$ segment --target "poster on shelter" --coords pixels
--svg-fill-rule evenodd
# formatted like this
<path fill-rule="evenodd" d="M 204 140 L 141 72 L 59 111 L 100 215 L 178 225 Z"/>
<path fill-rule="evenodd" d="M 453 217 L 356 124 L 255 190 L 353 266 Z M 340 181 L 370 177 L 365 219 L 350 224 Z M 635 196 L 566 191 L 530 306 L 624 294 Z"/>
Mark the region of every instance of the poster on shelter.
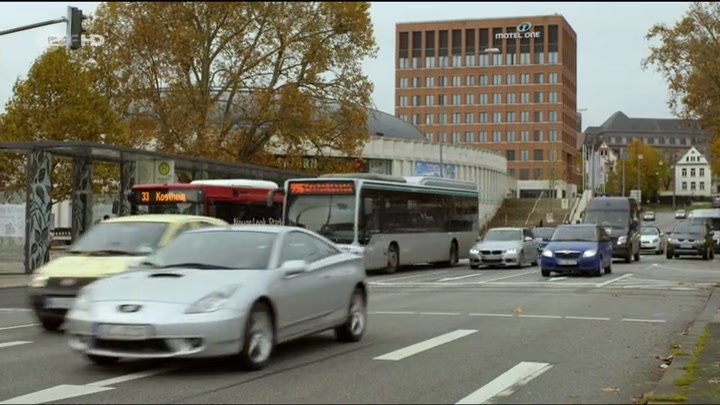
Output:
<path fill-rule="evenodd" d="M 414 174 L 416 176 L 422 176 L 441 177 L 440 172 L 440 164 L 438 163 L 415 161 Z M 442 177 L 452 179 L 457 179 L 457 165 L 453 164 L 443 164 L 444 172 Z"/>
<path fill-rule="evenodd" d="M 0 237 L 19 238 L 23 238 L 25 235 L 25 214 L 26 209 L 24 204 L 0 204 Z"/>

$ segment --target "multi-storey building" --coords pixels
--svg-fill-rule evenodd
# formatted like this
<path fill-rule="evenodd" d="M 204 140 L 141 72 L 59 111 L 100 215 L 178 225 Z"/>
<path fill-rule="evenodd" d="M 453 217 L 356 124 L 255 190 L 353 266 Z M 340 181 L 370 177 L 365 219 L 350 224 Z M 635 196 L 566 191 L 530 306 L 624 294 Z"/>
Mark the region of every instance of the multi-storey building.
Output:
<path fill-rule="evenodd" d="M 455 144 L 466 144 L 499 151 L 508 159 L 508 174 L 516 178 L 520 197 L 537 196 L 542 191 L 554 190 L 558 197 L 576 192 L 581 164 L 576 145 L 578 115 L 576 111 L 576 33 L 562 15 L 543 16 L 454 21 L 404 23 L 396 25 L 396 116 L 418 127 L 431 141 Z"/>

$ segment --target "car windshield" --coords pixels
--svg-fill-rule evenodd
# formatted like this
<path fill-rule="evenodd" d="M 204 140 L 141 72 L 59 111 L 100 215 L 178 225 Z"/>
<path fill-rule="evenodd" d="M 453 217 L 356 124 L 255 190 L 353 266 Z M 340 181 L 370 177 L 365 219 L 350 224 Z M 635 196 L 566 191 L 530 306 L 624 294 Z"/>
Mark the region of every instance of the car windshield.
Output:
<path fill-rule="evenodd" d="M 180 267 L 203 269 L 231 269 L 235 270 L 264 269 L 268 268 L 271 251 L 276 237 L 276 233 L 266 232 L 230 230 L 222 229 L 183 233 L 170 243 L 145 260 L 146 265 L 159 268 Z"/>
<path fill-rule="evenodd" d="M 322 235 L 336 243 L 352 243 L 354 239 L 355 207 L 355 195 L 289 195 L 286 219 L 288 225 L 302 227 Z"/>
<path fill-rule="evenodd" d="M 691 234 L 705 234 L 706 228 L 704 224 L 694 223 L 689 222 L 677 224 L 673 230 L 672 234 L 684 234 L 682 233 Z"/>
<path fill-rule="evenodd" d="M 90 229 L 74 244 L 68 249 L 68 253 L 73 254 L 118 255 L 147 255 L 156 248 L 168 226 L 167 222 L 136 222 L 108 222 L 97 224 Z"/>
<path fill-rule="evenodd" d="M 659 235 L 659 233 L 657 229 L 652 227 L 642 227 L 641 230 L 641 235 L 654 236 Z"/>
<path fill-rule="evenodd" d="M 519 230 L 489 230 L 485 237 L 483 241 L 517 241 L 522 240 L 522 232 Z"/>
<path fill-rule="evenodd" d="M 555 232 L 553 236 L 552 241 L 586 241 L 590 242 L 597 241 L 597 233 L 595 227 L 576 227 L 559 227 Z"/>
<path fill-rule="evenodd" d="M 583 222 L 589 224 L 599 224 L 605 228 L 626 229 L 629 224 L 628 215 L 627 211 L 588 211 L 584 217 Z"/>
<path fill-rule="evenodd" d="M 541 238 L 547 240 L 549 240 L 552 236 L 555 230 L 555 228 L 551 228 L 547 227 L 549 228 L 535 228 L 533 229 L 533 233 L 536 238 Z"/>

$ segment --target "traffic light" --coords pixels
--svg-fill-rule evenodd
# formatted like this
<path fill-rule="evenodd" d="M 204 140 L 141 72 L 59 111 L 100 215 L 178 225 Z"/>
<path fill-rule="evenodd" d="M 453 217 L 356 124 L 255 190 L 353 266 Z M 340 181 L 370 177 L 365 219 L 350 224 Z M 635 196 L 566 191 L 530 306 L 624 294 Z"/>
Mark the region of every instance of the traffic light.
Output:
<path fill-rule="evenodd" d="M 82 26 L 82 22 L 86 17 L 84 16 L 79 8 L 68 6 L 67 21 L 67 31 L 66 40 L 68 49 L 73 50 L 79 49 L 82 45 L 82 34 L 87 31 Z"/>

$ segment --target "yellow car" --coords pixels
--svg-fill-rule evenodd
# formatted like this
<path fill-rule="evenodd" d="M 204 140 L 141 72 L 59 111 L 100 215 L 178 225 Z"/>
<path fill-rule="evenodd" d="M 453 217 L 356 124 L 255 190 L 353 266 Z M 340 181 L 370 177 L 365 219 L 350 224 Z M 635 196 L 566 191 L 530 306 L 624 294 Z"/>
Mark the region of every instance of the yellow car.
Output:
<path fill-rule="evenodd" d="M 68 249 L 66 255 L 50 262 L 38 269 L 32 277 L 28 290 L 28 295 L 31 306 L 43 328 L 49 331 L 57 330 L 62 324 L 66 314 L 81 288 L 99 278 L 113 275 L 124 271 L 130 266 L 140 262 L 145 257 L 157 249 L 165 245 L 184 231 L 205 227 L 228 226 L 228 222 L 210 217 L 171 214 L 167 215 L 139 215 L 118 217 L 106 220 L 92 227 Z"/>

